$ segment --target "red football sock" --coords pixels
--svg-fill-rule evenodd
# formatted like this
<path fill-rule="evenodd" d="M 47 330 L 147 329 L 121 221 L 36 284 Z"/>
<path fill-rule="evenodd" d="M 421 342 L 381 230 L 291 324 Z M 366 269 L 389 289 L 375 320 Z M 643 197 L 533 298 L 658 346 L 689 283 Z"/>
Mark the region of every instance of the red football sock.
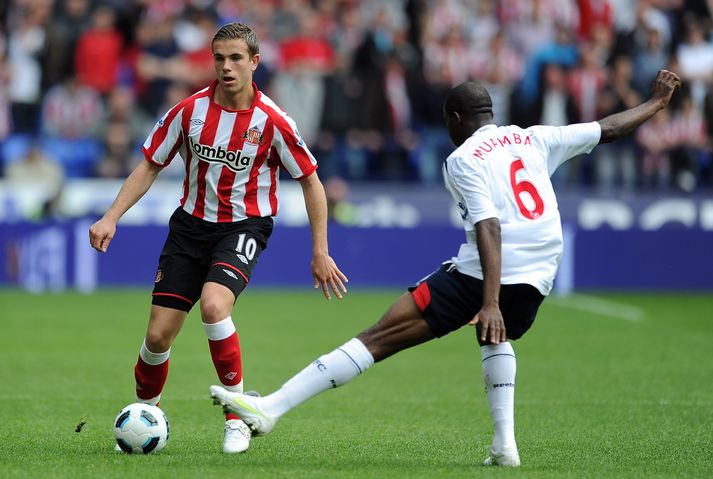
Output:
<path fill-rule="evenodd" d="M 159 402 L 161 394 L 167 378 L 168 373 L 170 349 L 162 353 L 154 353 L 148 350 L 144 341 L 142 345 L 138 359 L 134 370 L 136 383 L 136 395 L 138 399 L 155 405 Z"/>
<path fill-rule="evenodd" d="M 217 323 L 211 324 L 204 323 L 204 327 L 207 335 L 212 359 L 218 376 L 221 383 L 229 390 L 242 392 L 242 365 L 239 341 L 231 316 Z M 239 419 L 239 417 L 233 413 L 226 413 L 226 420 L 235 419 Z"/>

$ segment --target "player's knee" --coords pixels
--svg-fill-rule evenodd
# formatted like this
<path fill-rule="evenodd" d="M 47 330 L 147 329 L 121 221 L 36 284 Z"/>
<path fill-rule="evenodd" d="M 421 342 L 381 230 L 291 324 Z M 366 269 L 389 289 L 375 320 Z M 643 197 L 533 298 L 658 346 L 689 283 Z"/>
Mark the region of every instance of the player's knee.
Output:
<path fill-rule="evenodd" d="M 384 340 L 383 336 L 379 334 L 379 330 L 374 327 L 359 334 L 357 337 L 364 345 L 373 357 L 375 362 L 378 362 L 390 356 L 399 350 L 398 348 L 394 348 L 392 344 Z"/>
<path fill-rule="evenodd" d="M 156 329 L 151 329 L 147 331 L 145 339 L 147 349 L 153 353 L 161 353 L 167 351 L 170 347 L 172 342 L 173 336 L 170 332 Z"/>
<path fill-rule="evenodd" d="M 201 313 L 204 323 L 215 323 L 224 319 L 231 314 L 232 307 L 232 303 L 227 303 L 219 298 L 211 297 L 202 297 L 200 303 Z"/>

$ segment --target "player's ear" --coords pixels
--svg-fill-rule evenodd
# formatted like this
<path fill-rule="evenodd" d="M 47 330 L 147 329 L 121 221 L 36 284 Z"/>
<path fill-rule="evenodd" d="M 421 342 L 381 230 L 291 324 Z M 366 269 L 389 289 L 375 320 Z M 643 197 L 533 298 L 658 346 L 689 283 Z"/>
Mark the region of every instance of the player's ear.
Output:
<path fill-rule="evenodd" d="M 251 72 L 255 72 L 259 63 L 260 57 L 260 55 L 261 54 L 257 53 L 250 58 L 251 68 Z"/>
<path fill-rule="evenodd" d="M 446 112 L 446 123 L 449 124 L 455 125 L 460 124 L 462 124 L 463 120 L 462 117 L 459 112 L 455 111 L 450 111 Z"/>

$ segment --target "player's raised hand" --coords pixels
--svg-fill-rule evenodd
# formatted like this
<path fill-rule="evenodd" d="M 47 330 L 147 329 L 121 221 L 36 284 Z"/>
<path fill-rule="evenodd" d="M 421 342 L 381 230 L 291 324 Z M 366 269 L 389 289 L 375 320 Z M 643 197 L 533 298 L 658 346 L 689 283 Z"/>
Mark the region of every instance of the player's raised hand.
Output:
<path fill-rule="evenodd" d="M 100 252 L 106 252 L 110 243 L 115 235 L 116 229 L 116 222 L 103 217 L 92 225 L 89 230 L 90 245 L 96 250 Z"/>
<path fill-rule="evenodd" d="M 674 92 L 680 88 L 681 84 L 680 78 L 674 73 L 670 71 L 662 69 L 658 73 L 652 85 L 651 96 L 651 100 L 659 102 L 661 108 L 667 106 Z"/>
<path fill-rule="evenodd" d="M 346 293 L 347 290 L 343 283 L 349 282 L 346 276 L 341 272 L 332 258 L 328 255 L 314 255 L 311 264 L 314 281 L 314 289 L 321 287 L 324 295 L 327 300 L 331 300 L 330 288 L 339 299 L 342 299 L 342 293 Z"/>
<path fill-rule="evenodd" d="M 484 306 L 468 324 L 472 326 L 480 325 L 479 332 L 481 344 L 489 341 L 492 344 L 498 344 L 506 341 L 506 330 L 501 312 L 499 308 L 495 306 Z"/>

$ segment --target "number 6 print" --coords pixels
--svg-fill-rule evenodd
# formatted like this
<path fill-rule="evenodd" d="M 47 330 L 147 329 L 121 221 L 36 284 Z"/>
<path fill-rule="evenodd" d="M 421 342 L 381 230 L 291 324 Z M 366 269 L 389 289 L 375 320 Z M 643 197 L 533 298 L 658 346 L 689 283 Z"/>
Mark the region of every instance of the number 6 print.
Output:
<path fill-rule="evenodd" d="M 544 203 L 535 186 L 530 181 L 524 180 L 517 182 L 516 175 L 519 170 L 524 169 L 524 165 L 522 159 L 518 159 L 511 164 L 510 171 L 510 180 L 518 207 L 523 216 L 529 219 L 533 220 L 541 216 L 544 210 Z M 534 210 L 528 210 L 521 198 L 521 193 L 528 193 L 534 202 Z"/>

